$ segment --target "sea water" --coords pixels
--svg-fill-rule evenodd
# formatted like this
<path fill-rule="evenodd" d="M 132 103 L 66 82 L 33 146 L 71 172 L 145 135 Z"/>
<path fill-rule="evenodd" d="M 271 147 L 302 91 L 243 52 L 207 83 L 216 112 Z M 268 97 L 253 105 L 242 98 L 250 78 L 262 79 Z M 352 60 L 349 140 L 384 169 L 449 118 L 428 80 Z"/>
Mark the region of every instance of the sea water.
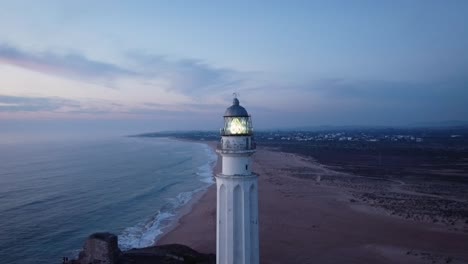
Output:
<path fill-rule="evenodd" d="M 138 138 L 123 137 L 111 139 L 88 141 L 0 144 L 0 263 L 41 264 L 61 263 L 62 256 L 76 256 L 87 236 L 95 232 L 111 232 L 119 236 L 119 245 L 122 250 L 153 245 L 162 234 L 162 229 L 175 221 L 178 210 L 191 199 L 195 193 L 205 190 L 213 182 L 212 168 L 217 158 L 213 151 L 205 144 L 158 138 Z"/>

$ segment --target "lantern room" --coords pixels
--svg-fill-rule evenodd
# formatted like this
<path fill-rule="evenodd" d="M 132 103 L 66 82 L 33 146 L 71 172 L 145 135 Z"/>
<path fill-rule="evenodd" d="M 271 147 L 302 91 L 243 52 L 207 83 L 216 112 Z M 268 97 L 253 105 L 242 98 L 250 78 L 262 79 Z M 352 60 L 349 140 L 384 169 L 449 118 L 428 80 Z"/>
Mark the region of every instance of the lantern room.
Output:
<path fill-rule="evenodd" d="M 253 131 L 252 126 L 251 119 L 248 113 L 244 107 L 240 106 L 238 98 L 233 98 L 233 105 L 226 109 L 224 116 L 224 127 L 221 131 L 222 136 L 245 136 L 252 135 Z"/>

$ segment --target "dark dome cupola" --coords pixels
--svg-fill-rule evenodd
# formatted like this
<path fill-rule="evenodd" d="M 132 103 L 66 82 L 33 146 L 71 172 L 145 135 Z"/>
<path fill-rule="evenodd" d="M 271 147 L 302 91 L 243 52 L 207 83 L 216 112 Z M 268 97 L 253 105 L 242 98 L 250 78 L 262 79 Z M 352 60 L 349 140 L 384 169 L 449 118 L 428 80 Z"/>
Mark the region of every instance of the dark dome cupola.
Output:
<path fill-rule="evenodd" d="M 247 117 L 249 116 L 248 113 L 244 107 L 240 106 L 239 101 L 237 98 L 234 98 L 233 101 L 233 105 L 227 108 L 225 112 L 224 117 Z"/>
<path fill-rule="evenodd" d="M 250 116 L 245 108 L 240 105 L 238 98 L 235 97 L 233 100 L 233 105 L 227 108 L 224 115 L 224 127 L 220 133 L 224 136 L 241 136 L 252 135 L 253 131 Z"/>

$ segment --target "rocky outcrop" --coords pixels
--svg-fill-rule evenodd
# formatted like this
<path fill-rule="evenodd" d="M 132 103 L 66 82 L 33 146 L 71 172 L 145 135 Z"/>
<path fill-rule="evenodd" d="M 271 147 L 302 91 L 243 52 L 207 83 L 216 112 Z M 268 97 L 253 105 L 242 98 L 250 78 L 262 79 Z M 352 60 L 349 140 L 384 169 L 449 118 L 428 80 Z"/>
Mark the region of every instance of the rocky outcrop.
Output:
<path fill-rule="evenodd" d="M 118 247 L 118 239 L 116 235 L 109 233 L 95 233 L 88 237 L 86 241 L 84 246 L 83 251 L 80 252 L 78 262 L 76 263 L 83 264 L 115 264 L 118 260 L 121 253 Z"/>
<path fill-rule="evenodd" d="M 118 248 L 118 241 L 116 235 L 109 233 L 95 233 L 86 240 L 83 250 L 79 255 L 79 259 L 70 261 L 71 264 L 158 264 L 180 264 L 184 263 L 203 264 L 207 264 L 216 263 L 216 258 L 214 254 L 204 254 L 196 251 L 187 246 L 175 244 L 147 247 L 148 248 L 133 249 L 123 252 Z"/>

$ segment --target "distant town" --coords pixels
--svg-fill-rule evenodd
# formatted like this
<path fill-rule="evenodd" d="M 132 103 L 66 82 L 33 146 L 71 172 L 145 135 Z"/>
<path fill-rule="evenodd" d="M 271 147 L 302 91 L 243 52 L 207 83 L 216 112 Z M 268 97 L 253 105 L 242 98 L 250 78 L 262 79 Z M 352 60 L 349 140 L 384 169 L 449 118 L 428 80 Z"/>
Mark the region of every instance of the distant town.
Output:
<path fill-rule="evenodd" d="M 292 143 L 296 142 L 321 144 L 341 143 L 358 144 L 361 146 L 375 144 L 384 144 L 393 143 L 395 146 L 404 144 L 421 145 L 445 148 L 468 149 L 468 127 L 445 127 L 443 128 L 372 128 L 346 129 L 308 130 L 273 130 L 255 131 L 255 137 L 256 141 L 263 144 L 280 143 Z M 219 131 L 176 131 L 174 132 L 160 132 L 143 134 L 138 136 L 161 137 L 171 137 L 195 140 L 203 140 L 210 141 L 220 139 Z"/>

